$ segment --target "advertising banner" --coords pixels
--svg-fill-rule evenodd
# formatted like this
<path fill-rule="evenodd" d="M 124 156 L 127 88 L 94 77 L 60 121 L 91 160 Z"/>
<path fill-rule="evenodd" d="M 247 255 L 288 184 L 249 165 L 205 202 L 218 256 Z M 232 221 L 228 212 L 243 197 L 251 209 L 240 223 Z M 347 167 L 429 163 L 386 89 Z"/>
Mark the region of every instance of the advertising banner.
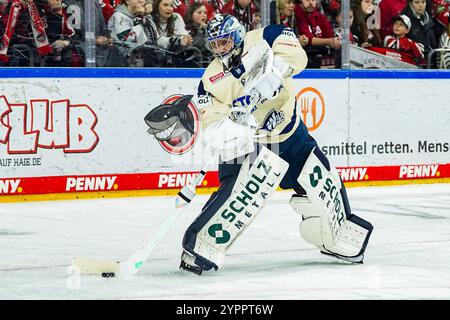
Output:
<path fill-rule="evenodd" d="M 149 112 L 163 103 L 169 103 L 184 95 L 195 94 L 199 78 L 180 77 L 175 78 L 13 78 L 0 80 L 0 195 L 113 191 L 179 188 L 195 176 L 204 163 L 201 145 L 202 134 L 197 107 L 190 102 L 187 112 L 192 125 L 192 132 L 173 137 L 166 141 L 160 141 L 146 131 L 150 129 L 143 119 Z M 294 82 L 298 113 L 316 140 L 346 181 L 367 181 L 442 178 L 450 177 L 450 116 L 450 91 L 435 89 L 450 87 L 450 79 L 359 79 L 351 78 L 317 79 L 296 78 Z M 205 180 L 203 187 L 214 187 L 218 185 L 217 175 L 213 172 Z M 167 133 L 159 132 L 160 137 Z"/>

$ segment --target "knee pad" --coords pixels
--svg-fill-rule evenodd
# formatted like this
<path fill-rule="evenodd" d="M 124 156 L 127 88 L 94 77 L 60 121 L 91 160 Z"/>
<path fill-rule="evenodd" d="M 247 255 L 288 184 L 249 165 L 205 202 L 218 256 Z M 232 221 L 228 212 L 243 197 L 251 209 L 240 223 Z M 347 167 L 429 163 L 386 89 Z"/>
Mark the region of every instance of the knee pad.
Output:
<path fill-rule="evenodd" d="M 311 244 L 315 245 L 321 249 L 322 247 L 321 230 L 320 213 L 315 205 L 308 199 L 306 195 L 293 195 L 289 202 L 290 206 L 294 209 L 294 211 L 300 215 L 302 219 L 300 223 L 299 228 L 300 234 L 304 240 Z"/>

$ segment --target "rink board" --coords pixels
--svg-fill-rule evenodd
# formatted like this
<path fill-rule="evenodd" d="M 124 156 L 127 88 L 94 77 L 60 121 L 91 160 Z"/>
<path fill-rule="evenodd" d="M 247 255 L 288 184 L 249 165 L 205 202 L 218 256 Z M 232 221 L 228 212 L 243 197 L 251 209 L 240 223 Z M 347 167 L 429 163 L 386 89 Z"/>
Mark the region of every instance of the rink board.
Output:
<path fill-rule="evenodd" d="M 143 120 L 144 116 L 169 96 L 195 93 L 203 70 L 133 69 L 0 69 L 0 196 L 64 193 L 88 193 L 149 190 L 168 190 L 180 188 L 202 168 L 201 129 L 197 126 L 195 135 L 186 145 L 174 146 L 158 142 L 146 132 L 147 127 Z M 311 71 L 307 70 L 294 80 L 294 88 L 298 102 L 297 111 L 324 152 L 339 170 L 344 181 L 367 183 L 382 181 L 426 181 L 450 178 L 450 90 L 450 72 L 336 71 Z M 208 174 L 201 187 L 212 188 L 218 185 L 217 173 L 213 172 Z"/>

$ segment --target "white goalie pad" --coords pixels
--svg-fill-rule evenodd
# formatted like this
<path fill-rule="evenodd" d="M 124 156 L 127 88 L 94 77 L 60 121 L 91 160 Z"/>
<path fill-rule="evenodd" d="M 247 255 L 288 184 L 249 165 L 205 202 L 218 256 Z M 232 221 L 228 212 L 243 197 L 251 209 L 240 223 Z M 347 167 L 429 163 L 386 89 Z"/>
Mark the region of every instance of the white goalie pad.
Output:
<path fill-rule="evenodd" d="M 350 214 L 350 209 L 346 207 L 345 202 L 348 200 L 343 198 L 341 191 L 343 187 L 337 171 L 329 165 L 328 160 L 323 162 L 317 156 L 313 150 L 307 160 L 298 179 L 298 181 L 307 194 L 307 197 L 294 196 L 290 202 L 291 206 L 298 212 L 302 214 L 303 218 L 300 227 L 300 233 L 305 240 L 317 246 L 326 253 L 336 254 L 343 257 L 355 257 L 363 254 L 372 229 L 371 224 L 355 215 Z"/>
<path fill-rule="evenodd" d="M 349 220 L 346 220 L 339 233 L 334 245 L 329 247 L 325 246 L 322 237 L 324 233 L 327 233 L 327 229 L 322 227 L 323 218 L 321 218 L 323 211 L 309 200 L 306 196 L 293 195 L 290 201 L 290 205 L 294 208 L 295 212 L 300 214 L 302 217 L 299 227 L 300 234 L 304 240 L 316 246 L 325 253 L 336 254 L 342 257 L 357 257 L 363 253 L 369 230 Z"/>
<path fill-rule="evenodd" d="M 320 210 L 308 199 L 306 195 L 302 196 L 298 195 L 291 196 L 291 198 L 289 203 L 296 213 L 300 214 L 302 218 L 299 228 L 300 233 L 303 239 L 309 243 L 315 245 L 321 249 L 323 244 L 322 240 L 321 231 Z"/>
<path fill-rule="evenodd" d="M 288 168 L 288 163 L 262 145 L 262 149 L 250 168 L 249 169 L 250 157 L 247 158 L 242 165 L 237 179 L 230 196 L 219 209 L 213 217 L 201 228 L 197 234 L 194 252 L 214 263 L 220 268 L 223 264 L 226 253 L 235 241 L 254 220 L 265 204 L 268 198 L 274 193 L 285 174 Z"/>

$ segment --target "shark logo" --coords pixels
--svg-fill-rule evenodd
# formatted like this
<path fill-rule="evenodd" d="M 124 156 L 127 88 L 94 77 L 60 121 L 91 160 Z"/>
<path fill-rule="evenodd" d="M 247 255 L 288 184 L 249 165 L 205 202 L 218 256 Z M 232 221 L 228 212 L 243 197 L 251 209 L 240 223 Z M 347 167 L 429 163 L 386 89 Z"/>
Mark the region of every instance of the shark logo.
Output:
<path fill-rule="evenodd" d="M 199 133 L 200 127 L 198 111 L 192 101 L 192 95 L 174 95 L 165 99 L 160 105 L 149 112 L 144 119 L 149 128 L 147 132 L 154 136 L 164 150 L 171 154 L 180 155 L 185 153 L 193 147 Z"/>

